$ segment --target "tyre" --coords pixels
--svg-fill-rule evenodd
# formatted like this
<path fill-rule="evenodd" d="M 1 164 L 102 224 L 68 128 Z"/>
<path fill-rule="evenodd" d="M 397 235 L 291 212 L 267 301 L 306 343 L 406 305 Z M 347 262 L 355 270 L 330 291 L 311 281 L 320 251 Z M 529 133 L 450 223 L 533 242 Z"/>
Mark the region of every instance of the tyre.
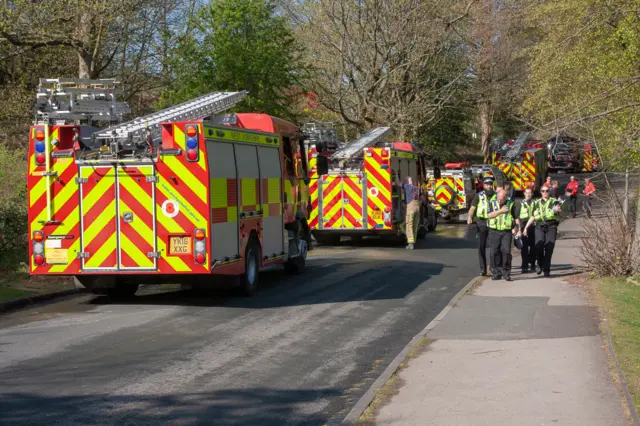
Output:
<path fill-rule="evenodd" d="M 428 231 L 427 231 L 426 227 L 423 226 L 418 229 L 417 238 L 420 239 L 425 239 Z"/>
<path fill-rule="evenodd" d="M 307 251 L 306 240 L 300 240 L 299 245 L 300 256 L 294 257 L 289 259 L 285 264 L 285 269 L 288 273 L 293 274 L 301 274 L 304 270 L 306 263 Z"/>
<path fill-rule="evenodd" d="M 434 215 L 428 218 L 428 225 L 427 227 L 428 231 L 432 232 L 436 230 L 438 222 L 438 220 L 437 215 Z"/>
<path fill-rule="evenodd" d="M 241 291 L 244 296 L 249 297 L 253 296 L 257 292 L 259 281 L 260 257 L 260 247 L 255 238 L 250 238 L 245 250 L 244 263 L 245 261 L 245 272 L 241 278 Z"/>

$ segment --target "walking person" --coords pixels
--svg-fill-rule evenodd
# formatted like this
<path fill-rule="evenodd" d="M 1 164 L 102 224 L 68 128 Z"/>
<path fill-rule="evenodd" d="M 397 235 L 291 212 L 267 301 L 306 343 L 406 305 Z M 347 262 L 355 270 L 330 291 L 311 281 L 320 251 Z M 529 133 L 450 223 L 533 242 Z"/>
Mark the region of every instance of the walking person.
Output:
<path fill-rule="evenodd" d="M 493 262 L 492 280 L 497 280 L 503 278 L 507 281 L 511 281 L 511 265 L 512 261 L 511 250 L 511 245 L 513 237 L 515 221 L 514 220 L 514 202 L 509 198 L 506 190 L 503 189 L 498 191 L 497 197 L 492 200 L 490 206 L 488 215 L 489 221 L 489 241 Z"/>
<path fill-rule="evenodd" d="M 537 275 L 544 273 L 544 277 L 550 277 L 550 269 L 551 261 L 557 235 L 557 230 L 559 222 L 559 215 L 561 207 L 556 199 L 550 196 L 550 189 L 544 186 L 541 190 L 542 197 L 536 202 L 533 211 L 533 217 L 530 218 L 522 234 L 531 237 L 535 235 L 535 241 L 538 263 L 536 270 Z M 529 229 L 535 221 L 535 234 L 529 236 Z"/>
<path fill-rule="evenodd" d="M 579 189 L 579 182 L 575 178 L 575 176 L 570 176 L 570 180 L 566 187 L 565 192 L 567 197 L 570 204 L 570 213 L 572 218 L 576 218 L 577 206 L 577 200 Z"/>
<path fill-rule="evenodd" d="M 533 212 L 535 201 L 533 198 L 533 190 L 530 188 L 526 188 L 524 192 L 524 198 L 516 209 L 515 217 L 518 231 L 516 237 L 521 239 L 521 259 L 522 257 L 521 270 L 522 273 L 527 273 L 535 270 L 536 258 L 535 237 L 534 235 L 528 236 L 521 232 L 531 217 L 533 217 Z"/>
<path fill-rule="evenodd" d="M 469 210 L 467 224 L 472 226 L 474 215 L 477 219 L 478 245 L 478 253 L 480 268 L 480 273 L 483 277 L 487 275 L 487 265 L 486 254 L 489 231 L 487 222 L 488 216 L 489 204 L 496 196 L 493 187 L 493 180 L 490 176 L 483 179 L 484 191 L 475 195 Z M 490 254 L 490 265 L 492 268 L 492 257 Z"/>
<path fill-rule="evenodd" d="M 586 197 L 583 203 L 583 208 L 588 218 L 591 218 L 592 210 L 592 203 L 593 197 L 596 191 L 596 189 L 594 185 L 589 178 L 585 178 L 585 187 L 583 192 Z"/>
<path fill-rule="evenodd" d="M 420 190 L 417 186 L 413 185 L 412 178 L 407 176 L 406 182 L 403 186 L 404 196 L 404 200 L 406 204 L 406 209 L 405 230 L 408 246 L 407 244 L 406 248 L 413 251 L 415 243 L 418 230 L 420 218 L 419 219 L 420 207 Z"/>

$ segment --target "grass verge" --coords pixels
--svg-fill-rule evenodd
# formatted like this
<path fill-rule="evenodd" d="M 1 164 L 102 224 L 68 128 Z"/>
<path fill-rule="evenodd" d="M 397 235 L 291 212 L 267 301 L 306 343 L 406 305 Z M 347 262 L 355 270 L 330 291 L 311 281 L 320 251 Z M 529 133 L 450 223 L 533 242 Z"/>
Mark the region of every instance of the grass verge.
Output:
<path fill-rule="evenodd" d="M 64 276 L 57 277 L 49 276 L 30 276 L 26 270 L 12 272 L 4 272 L 0 273 L 0 303 L 15 298 L 51 293 L 75 288 L 74 287 L 73 278 Z"/>
<path fill-rule="evenodd" d="M 612 337 L 615 353 L 626 379 L 629 391 L 634 401 L 636 411 L 640 410 L 640 285 L 623 279 L 606 278 L 608 279 L 593 280 L 592 285 L 606 321 L 606 326 L 609 330 Z"/>

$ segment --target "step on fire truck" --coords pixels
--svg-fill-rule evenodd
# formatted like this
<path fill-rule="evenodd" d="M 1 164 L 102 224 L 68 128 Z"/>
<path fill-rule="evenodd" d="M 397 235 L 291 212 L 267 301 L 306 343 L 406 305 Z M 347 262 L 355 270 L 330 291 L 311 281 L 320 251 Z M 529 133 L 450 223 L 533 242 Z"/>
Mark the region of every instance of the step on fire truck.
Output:
<path fill-rule="evenodd" d="M 546 150 L 543 144 L 533 141 L 529 132 L 522 132 L 514 142 L 509 146 L 505 144 L 498 151 L 493 153 L 492 158 L 492 164 L 502 171 L 507 178 L 511 183 L 514 191 L 523 191 L 527 188 L 531 188 L 534 192 L 539 190 L 544 182 L 548 173 L 547 166 Z"/>
<path fill-rule="evenodd" d="M 115 80 L 42 79 L 35 108 L 36 120 L 29 133 L 28 202 L 30 272 L 34 275 L 62 274 L 75 276 L 78 282 L 96 293 L 120 297 L 133 296 L 140 283 L 191 282 L 203 285 L 217 282 L 211 276 L 230 277 L 250 296 L 257 290 L 259 268 L 281 263 L 292 272 L 299 272 L 304 268 L 307 246 L 300 227 L 307 207 L 301 202 L 307 162 L 297 162 L 302 139 L 297 127 L 290 123 L 264 114 L 236 114 L 232 120 L 202 121 L 234 106 L 246 96 L 246 92 L 215 92 L 167 109 L 126 122 L 121 120 L 128 111 L 126 104 L 115 101 Z M 94 126 L 100 122 L 111 123 L 105 130 Z"/>
<path fill-rule="evenodd" d="M 435 178 L 432 170 L 427 170 L 427 189 L 431 204 L 439 216 L 448 221 L 455 220 L 466 220 L 471 203 L 476 192 L 474 185 L 474 173 L 470 163 L 464 162 L 457 163 L 446 163 L 439 178 Z"/>
<path fill-rule="evenodd" d="M 402 187 L 398 185 L 407 177 L 411 177 L 415 185 L 419 185 L 424 182 L 425 170 L 424 157 L 418 154 L 409 143 L 384 143 L 384 138 L 389 134 L 391 129 L 387 127 L 380 127 L 372 130 L 360 138 L 327 156 L 323 155 L 322 148 L 312 151 L 310 160 L 312 177 L 310 191 L 311 212 L 309 224 L 316 241 L 322 244 L 337 244 L 343 235 L 358 239 L 366 235 L 373 235 L 404 238 L 405 213 Z M 420 215 L 419 237 L 424 237 L 427 231 L 436 227 L 435 213 L 424 205 Z"/>

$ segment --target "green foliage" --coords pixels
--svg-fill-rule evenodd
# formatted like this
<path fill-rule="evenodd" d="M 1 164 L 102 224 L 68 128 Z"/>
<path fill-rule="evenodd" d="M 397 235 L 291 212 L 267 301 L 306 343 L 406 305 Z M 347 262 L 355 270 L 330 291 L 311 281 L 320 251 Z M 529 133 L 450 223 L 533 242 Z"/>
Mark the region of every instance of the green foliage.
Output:
<path fill-rule="evenodd" d="M 19 267 L 19 262 L 27 260 L 27 202 L 26 179 L 26 164 L 23 151 L 10 149 L 0 143 L 0 270 L 14 270 Z"/>
<path fill-rule="evenodd" d="M 640 7 L 640 0 L 622 0 L 615 2 L 604 0 L 567 0 L 560 2 L 547 0 L 538 3 L 531 10 L 528 19 L 540 29 L 541 39 L 531 50 L 533 58 L 524 111 L 538 126 L 551 132 L 564 131 L 596 142 L 608 168 L 624 168 L 628 162 L 632 165 L 640 164 L 640 145 L 638 141 L 640 134 L 640 118 L 636 112 L 639 106 L 640 90 L 637 68 L 640 58 L 640 17 L 637 13 Z"/>
<path fill-rule="evenodd" d="M 160 104 L 164 106 L 183 101 L 217 90 L 231 91 L 248 90 L 250 94 L 239 108 L 246 111 L 263 112 L 290 119 L 292 113 L 293 97 L 306 70 L 301 58 L 302 50 L 294 38 L 290 27 L 285 18 L 275 15 L 275 7 L 271 2 L 263 0 L 214 0 L 194 16 L 191 31 L 184 36 L 172 52 L 172 66 L 174 73 L 174 80 L 170 88 L 164 92 Z"/>

